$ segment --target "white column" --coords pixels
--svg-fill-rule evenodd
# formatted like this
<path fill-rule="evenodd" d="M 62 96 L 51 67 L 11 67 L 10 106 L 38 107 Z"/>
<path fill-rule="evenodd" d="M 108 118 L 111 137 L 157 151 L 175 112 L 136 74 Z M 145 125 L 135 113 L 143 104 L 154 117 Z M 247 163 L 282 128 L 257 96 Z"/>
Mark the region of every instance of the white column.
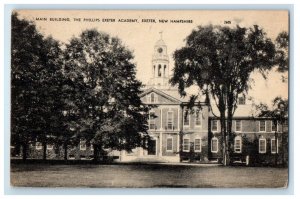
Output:
<path fill-rule="evenodd" d="M 178 132 L 177 139 L 177 152 L 179 152 L 179 151 L 180 137 Z"/>
<path fill-rule="evenodd" d="M 180 121 L 180 108 L 178 108 L 178 114 L 177 112 L 178 116 L 177 114 L 178 120 L 177 128 L 179 132 L 180 130 L 180 123 L 179 125 Z"/>
<path fill-rule="evenodd" d="M 159 146 L 160 144 L 159 149 L 160 149 L 159 154 L 160 158 L 162 155 L 162 131 L 160 131 L 160 137 L 159 142 L 160 140 Z"/>
<path fill-rule="evenodd" d="M 162 116 L 163 118 L 162 112 L 162 108 L 160 108 L 160 115 L 161 123 L 160 130 L 163 130 L 163 124 L 162 123 L 163 121 Z"/>

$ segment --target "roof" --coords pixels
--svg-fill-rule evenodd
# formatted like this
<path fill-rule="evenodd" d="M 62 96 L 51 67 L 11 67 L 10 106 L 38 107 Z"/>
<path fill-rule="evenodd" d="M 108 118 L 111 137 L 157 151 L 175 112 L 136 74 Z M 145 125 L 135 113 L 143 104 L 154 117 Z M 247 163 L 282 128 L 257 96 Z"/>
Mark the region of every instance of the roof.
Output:
<path fill-rule="evenodd" d="M 243 105 L 237 105 L 237 107 L 234 113 L 234 116 L 232 117 L 257 117 L 257 112 L 255 108 L 254 108 L 252 104 L 245 104 Z M 215 115 L 218 116 L 219 116 L 219 111 L 216 105 L 214 104 L 212 104 L 212 108 Z M 213 115 L 211 112 L 210 115 L 211 116 L 213 117 Z"/>
<path fill-rule="evenodd" d="M 184 103 L 188 103 L 190 100 L 191 94 L 187 93 L 186 96 L 181 96 L 177 88 L 171 87 L 167 89 L 159 89 L 152 87 L 151 87 L 147 89 L 140 95 L 143 96 L 153 91 L 158 93 L 169 98 L 174 99 L 179 102 Z M 205 101 L 201 99 L 200 99 L 199 101 Z"/>
<path fill-rule="evenodd" d="M 161 39 L 159 40 L 155 43 L 155 46 L 166 46 L 165 42 Z"/>

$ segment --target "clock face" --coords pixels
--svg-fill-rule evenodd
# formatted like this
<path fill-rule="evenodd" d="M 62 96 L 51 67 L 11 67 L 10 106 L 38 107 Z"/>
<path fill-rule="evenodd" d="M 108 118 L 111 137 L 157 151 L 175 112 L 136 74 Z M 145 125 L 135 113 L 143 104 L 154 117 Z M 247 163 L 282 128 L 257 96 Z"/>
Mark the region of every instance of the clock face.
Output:
<path fill-rule="evenodd" d="M 158 48 L 157 52 L 158 51 L 160 53 L 164 52 L 163 51 L 163 49 L 162 48 Z"/>

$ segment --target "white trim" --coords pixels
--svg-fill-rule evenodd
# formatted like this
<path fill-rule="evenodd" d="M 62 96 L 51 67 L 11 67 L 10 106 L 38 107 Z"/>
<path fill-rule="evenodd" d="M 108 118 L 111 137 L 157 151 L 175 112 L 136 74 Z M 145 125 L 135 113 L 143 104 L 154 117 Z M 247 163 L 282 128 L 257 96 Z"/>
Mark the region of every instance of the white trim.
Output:
<path fill-rule="evenodd" d="M 180 150 L 180 146 L 179 148 L 180 142 L 180 137 L 178 132 L 177 137 L 177 152 L 181 151 Z"/>
<path fill-rule="evenodd" d="M 177 127 L 178 131 L 180 128 L 180 110 L 181 109 L 177 108 L 177 116 L 178 120 Z"/>
<path fill-rule="evenodd" d="M 162 142 L 163 136 L 162 137 L 162 132 L 160 132 L 159 135 L 159 156 L 162 156 L 162 144 L 163 146 Z"/>
<path fill-rule="evenodd" d="M 274 132 L 241 132 L 244 134 L 254 134 L 252 133 L 256 134 L 258 133 L 265 134 L 274 134 Z M 277 132 L 278 134 L 283 132 Z"/>
<path fill-rule="evenodd" d="M 35 146 L 36 150 L 42 150 L 43 146 L 41 142 L 36 142 L 36 144 L 35 145 L 37 146 Z"/>
<path fill-rule="evenodd" d="M 191 119 L 190 115 L 191 116 L 188 112 L 187 117 L 184 116 L 183 119 L 183 126 L 186 127 L 190 127 Z M 188 124 L 185 124 L 185 119 L 188 118 Z M 185 113 L 184 114 L 185 116 Z"/>
<path fill-rule="evenodd" d="M 172 152 L 173 150 L 173 137 L 167 137 L 166 142 L 166 151 L 168 152 Z M 171 139 L 171 149 L 168 149 L 168 139 Z"/>
<path fill-rule="evenodd" d="M 265 132 L 266 132 L 266 120 L 260 120 L 259 121 L 259 132 Z M 261 131 L 260 124 L 261 126 L 261 121 L 262 123 L 264 121 L 265 125 L 265 129 L 262 131 Z"/>
<path fill-rule="evenodd" d="M 155 112 L 154 110 L 150 110 L 149 113 L 149 118 L 148 123 L 149 127 L 148 125 L 150 131 L 151 130 L 156 130 L 156 127 L 155 118 L 151 119 L 151 114 L 153 114 L 153 112 L 155 117 Z M 150 128 L 151 126 L 151 122 L 150 124 L 151 121 L 154 122 L 154 129 Z"/>
<path fill-rule="evenodd" d="M 157 97 L 155 92 L 151 92 L 149 96 L 150 96 L 149 99 L 149 103 L 156 103 L 157 101 Z M 153 97 L 153 102 L 152 99 L 152 95 Z"/>
<path fill-rule="evenodd" d="M 214 137 L 211 139 L 211 151 L 213 153 L 217 153 L 218 151 L 218 138 Z M 217 142 L 217 150 L 215 151 L 212 150 L 213 148 L 213 140 L 216 140 Z"/>
<path fill-rule="evenodd" d="M 161 118 L 160 127 L 161 131 L 163 128 L 163 118 L 162 120 L 163 117 L 162 112 L 162 108 L 160 106 L 160 118 L 161 116 L 160 120 Z"/>
<path fill-rule="evenodd" d="M 85 151 L 86 149 L 86 141 L 82 140 L 80 140 L 79 147 L 81 151 Z M 82 147 L 82 143 L 84 142 L 84 147 Z"/>
<path fill-rule="evenodd" d="M 218 132 L 218 120 L 211 120 L 211 131 L 214 132 Z M 213 130 L 213 122 L 216 121 L 216 123 L 217 129 L 215 130 Z"/>
<path fill-rule="evenodd" d="M 201 152 L 202 150 L 202 141 L 201 137 L 196 137 L 194 140 L 194 151 L 197 152 Z M 200 149 L 198 150 L 196 150 L 196 140 L 200 140 L 199 146 L 200 144 Z"/>
<path fill-rule="evenodd" d="M 242 120 L 235 120 L 235 132 L 242 132 Z M 240 130 L 238 131 L 236 127 L 237 127 L 237 121 L 241 122 L 240 123 Z"/>
<path fill-rule="evenodd" d="M 202 116 L 203 116 L 201 111 L 199 111 L 197 116 L 197 113 L 195 113 L 195 127 L 201 127 L 202 125 L 203 120 L 202 122 Z M 198 117 L 200 121 L 200 125 L 198 124 L 197 123 L 197 119 Z"/>
<path fill-rule="evenodd" d="M 273 121 L 271 119 L 271 132 L 274 132 L 272 133 L 277 132 L 278 132 L 278 121 L 276 124 L 276 131 L 273 131 L 272 126 L 273 128 Z"/>
<path fill-rule="evenodd" d="M 174 112 L 172 110 L 168 110 L 167 115 L 167 130 L 175 130 L 174 129 Z M 172 113 L 172 128 L 170 129 L 169 128 L 169 113 Z"/>
<path fill-rule="evenodd" d="M 237 102 L 238 100 L 237 105 L 246 105 L 246 98 L 243 96 L 239 96 Z M 240 103 L 240 99 L 244 99 L 243 100 L 244 103 Z"/>
<path fill-rule="evenodd" d="M 183 151 L 185 152 L 189 152 L 190 150 L 190 139 L 188 138 L 183 138 Z M 185 144 L 184 140 L 188 140 L 188 145 L 187 143 L 188 149 L 186 150 L 184 149 L 186 145 Z"/>
<path fill-rule="evenodd" d="M 266 138 L 259 138 L 259 153 L 264 153 L 262 154 L 266 153 L 266 144 L 267 146 Z M 261 141 L 264 141 L 265 144 L 263 152 L 261 149 Z"/>
<path fill-rule="evenodd" d="M 234 140 L 234 152 L 237 153 L 242 153 L 242 140 L 241 136 L 236 136 Z M 236 141 L 239 140 L 240 141 L 240 145 L 238 149 L 237 146 Z M 236 150 L 239 149 L 239 151 Z"/>
<path fill-rule="evenodd" d="M 168 104 L 170 105 L 166 104 L 158 104 L 159 108 L 164 109 L 168 109 L 169 110 L 174 109 L 178 109 L 178 108 L 180 104 Z"/>
<path fill-rule="evenodd" d="M 48 144 L 46 145 L 47 149 L 48 150 L 53 150 L 53 144 Z"/>
<path fill-rule="evenodd" d="M 273 138 L 271 138 L 271 153 L 274 154 L 278 153 L 279 149 L 279 145 L 278 138 L 277 139 L 277 145 L 276 152 L 272 150 L 273 144 L 272 143 L 273 139 L 275 144 L 275 139 L 276 141 L 275 137 Z"/>

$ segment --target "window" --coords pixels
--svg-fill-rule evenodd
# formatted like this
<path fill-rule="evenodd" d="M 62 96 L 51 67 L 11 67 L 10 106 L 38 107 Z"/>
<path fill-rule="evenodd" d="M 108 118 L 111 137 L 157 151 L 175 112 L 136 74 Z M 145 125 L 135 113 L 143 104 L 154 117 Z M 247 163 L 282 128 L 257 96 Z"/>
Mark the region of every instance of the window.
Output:
<path fill-rule="evenodd" d="M 218 125 L 217 120 L 212 120 L 211 127 L 212 131 L 214 131 L 214 132 L 218 130 Z"/>
<path fill-rule="evenodd" d="M 278 153 L 278 140 L 277 138 L 277 142 L 276 144 L 275 138 L 272 138 L 271 141 L 271 153 Z M 277 145 L 277 148 L 276 146 Z"/>
<path fill-rule="evenodd" d="M 149 129 L 151 130 L 155 130 L 156 129 L 155 120 L 155 112 L 154 111 L 150 111 L 149 116 Z"/>
<path fill-rule="evenodd" d="M 47 148 L 48 150 L 52 150 L 53 149 L 53 145 L 51 144 L 47 144 Z"/>
<path fill-rule="evenodd" d="M 165 150 L 169 151 L 173 151 L 173 139 L 174 138 L 171 137 L 167 138 L 167 149 Z"/>
<path fill-rule="evenodd" d="M 168 130 L 172 130 L 173 128 L 173 112 L 168 112 L 167 115 L 167 128 Z"/>
<path fill-rule="evenodd" d="M 190 124 L 190 115 L 187 111 L 184 115 L 184 126 L 189 126 Z"/>
<path fill-rule="evenodd" d="M 156 102 L 156 98 L 155 93 L 151 93 L 150 96 L 150 103 L 155 103 Z"/>
<path fill-rule="evenodd" d="M 235 123 L 235 131 L 237 132 L 241 132 L 242 127 L 242 123 L 241 120 L 236 120 Z"/>
<path fill-rule="evenodd" d="M 241 96 L 243 97 L 238 97 L 238 104 L 241 105 L 245 105 L 245 97 Z"/>
<path fill-rule="evenodd" d="M 235 137 L 234 144 L 234 152 L 237 153 L 241 153 L 242 151 L 242 140 L 240 136 L 236 136 L 238 137 Z"/>
<path fill-rule="evenodd" d="M 277 121 L 276 123 L 273 121 L 271 121 L 271 126 L 272 124 L 271 128 L 272 130 L 270 131 L 274 132 L 278 131 L 277 128 L 278 130 L 277 125 Z"/>
<path fill-rule="evenodd" d="M 190 140 L 186 138 L 184 139 L 183 140 L 183 151 L 188 152 L 190 151 Z"/>
<path fill-rule="evenodd" d="M 199 111 L 197 114 L 196 112 L 195 125 L 197 126 L 201 126 L 201 119 L 202 115 Z"/>
<path fill-rule="evenodd" d="M 158 65 L 158 77 L 161 77 L 161 69 L 162 69 L 161 65 Z"/>
<path fill-rule="evenodd" d="M 201 139 L 200 138 L 196 138 L 194 141 L 194 148 L 195 152 L 201 152 Z"/>
<path fill-rule="evenodd" d="M 259 153 L 266 153 L 266 139 L 264 138 L 260 138 L 259 141 Z"/>
<path fill-rule="evenodd" d="M 265 132 L 266 130 L 266 121 L 262 120 L 263 121 L 259 121 L 259 131 L 261 132 Z"/>
<path fill-rule="evenodd" d="M 93 151 L 94 149 L 94 148 L 93 144 L 90 144 L 90 150 Z"/>
<path fill-rule="evenodd" d="M 80 142 L 80 150 L 86 150 L 86 141 L 82 140 Z"/>
<path fill-rule="evenodd" d="M 166 65 L 164 65 L 164 77 L 166 77 Z"/>
<path fill-rule="evenodd" d="M 213 153 L 217 153 L 218 151 L 218 139 L 215 137 L 213 137 L 211 141 L 211 152 Z"/>
<path fill-rule="evenodd" d="M 41 150 L 43 147 L 41 142 L 36 142 L 36 148 L 37 150 Z"/>

